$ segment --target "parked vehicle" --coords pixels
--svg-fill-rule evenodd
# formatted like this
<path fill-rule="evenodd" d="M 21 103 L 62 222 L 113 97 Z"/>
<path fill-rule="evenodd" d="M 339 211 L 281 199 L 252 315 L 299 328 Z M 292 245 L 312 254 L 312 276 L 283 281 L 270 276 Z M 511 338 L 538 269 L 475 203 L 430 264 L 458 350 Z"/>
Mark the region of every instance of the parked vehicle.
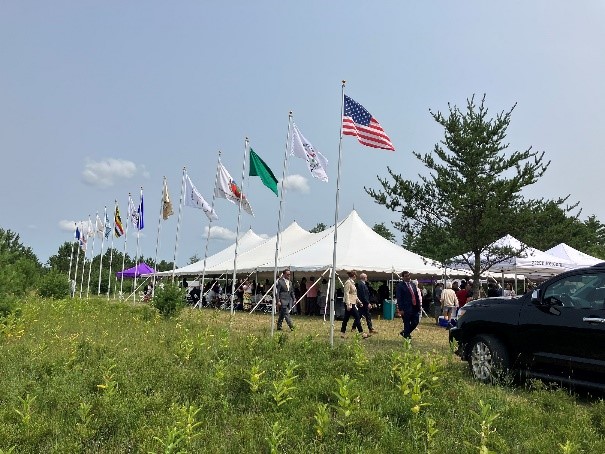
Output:
<path fill-rule="evenodd" d="M 471 372 L 474 378 L 482 382 L 495 382 L 507 375 L 538 378 L 581 387 L 605 389 L 605 262 L 592 267 L 573 270 L 554 277 L 540 285 L 532 292 L 519 297 L 478 299 L 467 304 L 459 310 L 457 325 L 451 328 L 449 334 L 450 341 L 458 341 L 457 352 L 461 359 L 469 362 Z"/>

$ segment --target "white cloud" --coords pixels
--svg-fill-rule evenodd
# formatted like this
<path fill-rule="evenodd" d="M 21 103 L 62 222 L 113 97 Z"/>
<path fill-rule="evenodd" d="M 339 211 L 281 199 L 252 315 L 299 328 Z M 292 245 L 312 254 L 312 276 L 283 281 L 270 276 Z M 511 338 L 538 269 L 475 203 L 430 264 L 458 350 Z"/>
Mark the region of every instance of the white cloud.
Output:
<path fill-rule="evenodd" d="M 132 178 L 139 174 L 148 177 L 148 171 L 142 166 L 138 169 L 136 164 L 131 161 L 110 158 L 100 161 L 88 161 L 82 173 L 82 179 L 86 184 L 103 188 L 113 186 L 118 180 L 127 180 Z"/>
<path fill-rule="evenodd" d="M 90 228 L 94 229 L 94 220 L 89 221 L 88 219 L 78 221 L 68 220 L 61 220 L 58 222 L 59 230 L 67 232 L 74 233 L 75 225 L 77 225 L 81 233 L 89 232 Z"/>
<path fill-rule="evenodd" d="M 58 224 L 61 231 L 74 232 L 75 228 L 76 221 L 68 220 L 60 220 Z"/>
<path fill-rule="evenodd" d="M 286 177 L 283 181 L 285 189 L 293 191 L 293 192 L 308 193 L 310 189 L 309 187 L 307 178 L 300 175 L 294 174 L 295 175 L 290 175 Z"/>
<path fill-rule="evenodd" d="M 230 230 L 226 228 L 218 226 L 211 226 L 210 229 L 210 238 L 220 239 L 225 240 L 236 240 L 236 234 Z M 208 225 L 204 229 L 204 236 L 208 236 Z"/>

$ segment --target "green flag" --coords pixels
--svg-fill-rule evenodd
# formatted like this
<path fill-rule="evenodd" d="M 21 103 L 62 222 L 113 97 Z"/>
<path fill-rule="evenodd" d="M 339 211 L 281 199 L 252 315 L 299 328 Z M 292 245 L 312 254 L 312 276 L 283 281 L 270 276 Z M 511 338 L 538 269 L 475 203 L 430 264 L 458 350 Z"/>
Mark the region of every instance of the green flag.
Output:
<path fill-rule="evenodd" d="M 250 167 L 249 176 L 259 176 L 264 184 L 278 196 L 277 181 L 278 181 L 271 170 L 261 158 L 256 154 L 252 148 L 250 148 Z"/>

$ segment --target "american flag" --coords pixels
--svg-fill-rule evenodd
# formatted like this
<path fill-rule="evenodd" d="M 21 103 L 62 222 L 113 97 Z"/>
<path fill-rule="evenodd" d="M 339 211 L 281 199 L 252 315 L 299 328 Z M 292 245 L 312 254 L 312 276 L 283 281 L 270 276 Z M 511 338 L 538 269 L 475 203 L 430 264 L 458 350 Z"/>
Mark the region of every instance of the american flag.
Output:
<path fill-rule="evenodd" d="M 345 95 L 344 100 L 343 134 L 346 135 L 356 136 L 361 144 L 371 147 L 389 150 L 395 150 L 390 138 L 388 137 L 379 123 L 362 105 Z"/>

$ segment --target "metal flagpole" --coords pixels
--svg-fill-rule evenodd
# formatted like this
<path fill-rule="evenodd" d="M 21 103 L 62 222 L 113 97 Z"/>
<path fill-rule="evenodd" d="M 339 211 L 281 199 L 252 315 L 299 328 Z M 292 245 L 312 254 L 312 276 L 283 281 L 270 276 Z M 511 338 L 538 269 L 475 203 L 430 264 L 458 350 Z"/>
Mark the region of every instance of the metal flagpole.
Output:
<path fill-rule="evenodd" d="M 161 225 L 161 221 L 163 217 L 164 192 L 167 192 L 167 185 L 166 178 L 164 175 L 163 182 L 162 193 L 160 203 L 160 210 L 159 214 L 158 223 L 154 261 L 154 268 L 157 273 L 157 264 L 159 247 L 160 239 Z M 155 291 L 156 278 L 156 274 L 154 273 L 152 281 L 152 296 Z"/>
<path fill-rule="evenodd" d="M 124 275 L 123 273 L 125 265 L 125 261 L 127 250 L 127 243 L 129 226 L 132 222 L 131 217 L 132 206 L 133 204 L 131 194 L 130 192 L 128 195 L 128 202 L 126 216 L 126 227 L 124 236 L 125 236 L 124 242 L 123 255 L 122 265 L 121 269 L 122 269 L 120 284 L 120 289 L 119 296 L 122 300 L 123 292 L 123 285 Z"/>
<path fill-rule="evenodd" d="M 74 275 L 74 284 L 73 293 L 72 297 L 75 298 L 75 295 L 77 283 L 78 270 L 79 264 L 79 258 L 81 246 L 80 240 L 78 242 L 77 248 L 76 259 L 76 263 Z M 81 230 L 83 229 L 80 229 L 80 239 L 82 233 Z M 82 223 L 80 221 L 80 227 L 82 227 Z"/>
<path fill-rule="evenodd" d="M 88 254 L 88 241 L 85 236 L 84 238 L 85 238 L 84 244 L 86 244 L 86 248 L 84 252 L 83 263 L 81 279 L 80 286 L 80 290 L 79 295 L 80 299 L 82 298 L 83 288 L 83 283 L 85 271 L 86 263 L 86 258 Z M 86 232 L 85 235 L 88 236 L 89 230 L 90 232 L 92 224 L 90 215 L 89 213 L 88 227 Z M 81 234 L 84 235 L 84 233 Z"/>
<path fill-rule="evenodd" d="M 274 275 L 273 296 L 272 307 L 271 330 L 272 337 L 274 333 L 277 296 L 277 286 L 276 286 L 278 270 L 278 263 L 280 242 L 282 217 L 282 209 L 284 201 L 284 180 L 286 175 L 290 135 L 291 129 L 293 112 L 291 110 L 288 116 L 288 124 L 286 142 L 284 156 L 282 176 L 280 194 L 280 198 L 277 230 L 274 269 Z"/>
<path fill-rule="evenodd" d="M 102 269 L 103 259 L 104 249 L 105 231 L 107 227 L 106 224 L 108 218 L 107 217 L 107 206 L 105 206 L 104 209 L 103 227 L 103 231 L 101 232 L 102 238 L 101 252 L 100 261 L 99 273 L 98 284 L 98 297 L 100 294 L 101 285 Z"/>
<path fill-rule="evenodd" d="M 71 271 L 73 258 L 74 248 L 74 244 L 76 240 L 76 233 L 77 225 L 74 221 L 74 239 L 72 240 L 72 244 L 71 249 L 69 266 L 68 277 L 70 288 L 70 293 L 73 298 L 73 295 L 71 290 L 72 286 L 71 277 Z"/>
<path fill-rule="evenodd" d="M 342 141 L 343 135 L 342 120 L 344 113 L 344 88 L 347 81 L 343 80 L 341 90 L 341 106 L 340 129 L 339 149 L 337 171 L 336 199 L 335 210 L 334 237 L 333 260 L 330 290 L 330 343 L 332 347 L 334 344 L 334 326 L 335 306 L 334 302 L 336 277 L 337 249 L 337 239 L 339 200 L 339 188 L 341 173 L 342 149 Z"/>
<path fill-rule="evenodd" d="M 234 313 L 234 307 L 235 285 L 237 269 L 237 259 L 239 236 L 240 223 L 242 206 L 243 191 L 246 163 L 247 152 L 249 145 L 249 141 L 247 137 L 245 139 L 244 157 L 242 167 L 242 175 L 240 195 L 239 199 L 238 216 L 236 231 L 236 237 L 234 257 L 234 263 L 232 281 L 232 289 L 230 303 L 230 309 L 232 316 Z"/>
<path fill-rule="evenodd" d="M 110 299 L 111 284 L 112 270 L 113 252 L 114 248 L 115 228 L 115 218 L 117 206 L 117 200 L 114 199 L 114 218 L 112 226 L 112 230 L 110 234 L 111 235 L 110 258 L 109 266 L 108 285 L 107 298 Z"/>
<path fill-rule="evenodd" d="M 141 185 L 140 192 L 140 198 L 139 205 L 137 211 L 138 212 L 136 229 L 137 231 L 137 242 L 136 246 L 135 267 L 134 279 L 133 292 L 133 302 L 136 302 L 136 298 L 137 280 L 139 260 L 140 246 L 140 231 L 143 224 L 143 213 L 141 208 L 143 200 L 143 188 Z"/>
<path fill-rule="evenodd" d="M 96 238 L 96 233 L 98 221 L 98 210 L 96 214 L 95 226 L 92 230 L 93 234 L 92 235 L 93 241 L 89 266 L 89 269 L 87 282 L 86 299 L 88 300 L 89 296 L 90 286 L 91 274 L 92 266 L 94 258 L 94 254 Z"/>
<path fill-rule="evenodd" d="M 211 228 L 213 220 L 210 216 L 207 235 L 205 249 L 203 266 L 202 279 L 201 284 L 202 294 L 204 292 L 206 267 L 207 262 L 209 241 Z M 216 189 L 218 182 L 218 175 L 219 173 L 221 152 L 219 149 L 218 153 L 217 168 L 215 176 L 215 182 L 214 186 L 215 190 L 213 192 L 211 204 L 211 213 L 213 213 L 216 196 Z M 201 297 L 200 302 L 204 299 Z M 200 307 L 201 310 L 201 304 Z"/>
<path fill-rule="evenodd" d="M 186 167 L 183 167 L 182 177 L 181 194 L 180 192 L 179 210 L 177 224 L 176 232 L 175 245 L 173 257 L 172 283 L 174 283 L 177 255 L 179 234 L 180 227 L 182 216 L 182 211 L 184 198 L 185 184 Z"/>

